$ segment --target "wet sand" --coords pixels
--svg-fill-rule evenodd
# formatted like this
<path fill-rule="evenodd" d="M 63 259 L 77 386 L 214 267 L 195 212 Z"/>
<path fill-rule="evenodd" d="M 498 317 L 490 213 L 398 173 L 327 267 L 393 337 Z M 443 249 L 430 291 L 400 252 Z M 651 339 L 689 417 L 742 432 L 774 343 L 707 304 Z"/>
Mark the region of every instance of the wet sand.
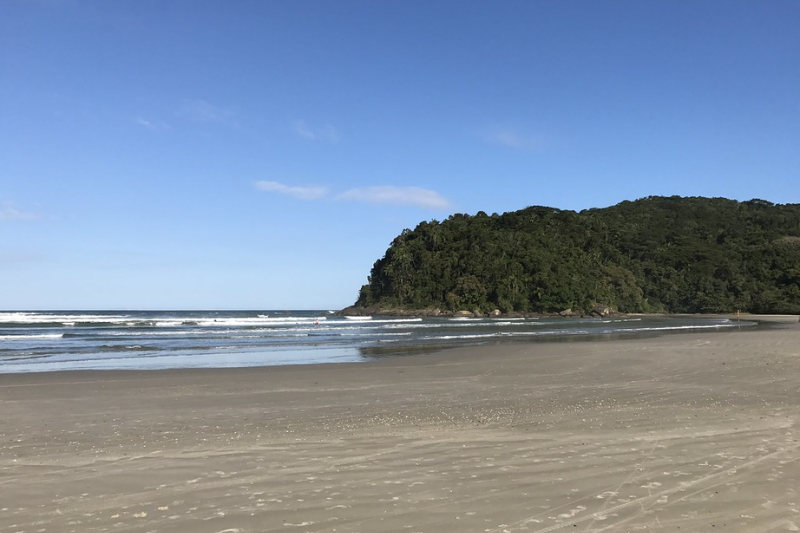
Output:
<path fill-rule="evenodd" d="M 795 320 L 774 331 L 749 329 L 617 341 L 488 345 L 359 364 L 236 369 L 135 372 L 71 372 L 0 376 L 0 532 L 134 531 L 139 532 L 495 532 L 608 531 L 767 532 L 800 531 L 800 327 Z"/>

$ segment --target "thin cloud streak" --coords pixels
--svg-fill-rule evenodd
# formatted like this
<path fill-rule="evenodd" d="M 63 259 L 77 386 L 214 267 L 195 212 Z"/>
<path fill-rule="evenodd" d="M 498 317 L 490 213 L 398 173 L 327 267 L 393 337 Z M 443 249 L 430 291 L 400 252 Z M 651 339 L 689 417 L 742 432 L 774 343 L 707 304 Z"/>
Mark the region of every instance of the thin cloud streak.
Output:
<path fill-rule="evenodd" d="M 165 122 L 161 121 L 154 121 L 148 120 L 140 116 L 136 116 L 133 120 L 136 124 L 153 131 L 162 131 L 168 129 L 169 127 Z"/>
<path fill-rule="evenodd" d="M 340 137 L 337 130 L 332 125 L 328 124 L 324 126 L 315 128 L 309 126 L 302 120 L 298 120 L 293 123 L 293 130 L 298 136 L 311 141 L 324 141 L 332 143 L 335 143 L 339 141 Z"/>
<path fill-rule="evenodd" d="M 451 204 L 448 200 L 435 191 L 419 187 L 374 186 L 362 188 L 355 188 L 338 195 L 335 199 L 344 200 L 359 201 L 374 204 L 385 204 L 403 206 L 411 206 L 434 210 L 451 208 Z"/>
<path fill-rule="evenodd" d="M 366 203 L 416 207 L 433 210 L 449 209 L 453 206 L 449 201 L 437 192 L 432 190 L 420 187 L 370 186 L 371 187 L 355 188 L 336 195 L 333 199 L 339 201 L 353 201 Z M 276 193 L 304 200 L 321 200 L 328 197 L 328 189 L 321 186 L 292 186 L 274 181 L 259 181 L 254 184 L 257 189 L 265 192 Z"/>
<path fill-rule="evenodd" d="M 259 181 L 255 183 L 257 189 L 267 192 L 272 192 L 281 194 L 304 200 L 317 200 L 323 198 L 327 195 L 327 189 L 323 187 L 317 186 L 306 187 L 290 186 L 274 181 Z"/>
<path fill-rule="evenodd" d="M 17 208 L 9 202 L 0 203 L 0 220 L 6 220 L 27 221 L 36 220 L 40 218 L 38 214 L 22 211 Z"/>
<path fill-rule="evenodd" d="M 533 151 L 538 151 L 544 149 L 544 142 L 542 138 L 535 136 L 530 136 L 521 134 L 513 130 L 506 129 L 493 132 L 485 136 L 483 139 L 490 143 L 518 150 Z"/>
<path fill-rule="evenodd" d="M 236 126 L 239 124 L 235 119 L 235 115 L 232 110 L 217 106 L 201 99 L 185 100 L 182 106 L 179 114 L 195 122 Z"/>

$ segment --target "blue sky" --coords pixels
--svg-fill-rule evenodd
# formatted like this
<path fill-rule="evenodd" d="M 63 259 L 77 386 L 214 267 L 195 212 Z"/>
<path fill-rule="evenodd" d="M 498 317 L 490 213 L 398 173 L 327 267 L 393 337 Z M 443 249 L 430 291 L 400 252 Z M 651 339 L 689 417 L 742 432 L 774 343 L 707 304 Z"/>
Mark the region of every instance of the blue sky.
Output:
<path fill-rule="evenodd" d="M 779 203 L 800 203 L 800 3 L 794 0 L 624 1 L 320 1 L 6 0 L 0 4 L 0 309 L 337 309 L 353 303 L 372 266 L 397 234 L 423 220 L 444 219 L 453 213 L 504 212 L 536 204 L 578 210 L 651 195 L 720 196 L 741 200 L 757 197 Z"/>

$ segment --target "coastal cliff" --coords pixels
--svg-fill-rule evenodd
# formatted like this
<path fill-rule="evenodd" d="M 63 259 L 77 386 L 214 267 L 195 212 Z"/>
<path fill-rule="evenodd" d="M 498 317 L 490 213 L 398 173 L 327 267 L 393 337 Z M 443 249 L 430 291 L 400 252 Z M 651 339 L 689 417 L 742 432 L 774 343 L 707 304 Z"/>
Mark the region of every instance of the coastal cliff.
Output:
<path fill-rule="evenodd" d="M 759 199 L 741 202 L 725 198 L 647 197 L 600 209 L 590 209 L 578 212 L 538 206 L 501 214 L 455 214 L 443 221 L 423 222 L 395 238 L 382 258 L 376 261 L 356 303 L 344 314 L 378 314 L 471 315 L 548 313 L 567 316 L 614 312 L 723 313 L 738 311 L 756 313 L 800 313 L 800 204 L 775 204 Z"/>

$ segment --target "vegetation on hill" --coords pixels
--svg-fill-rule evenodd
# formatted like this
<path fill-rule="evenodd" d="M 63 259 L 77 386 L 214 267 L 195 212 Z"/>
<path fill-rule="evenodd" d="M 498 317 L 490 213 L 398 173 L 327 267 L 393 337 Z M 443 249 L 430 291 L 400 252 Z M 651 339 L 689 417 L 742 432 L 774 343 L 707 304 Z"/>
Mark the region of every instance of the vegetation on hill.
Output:
<path fill-rule="evenodd" d="M 382 258 L 374 264 L 367 283 L 361 289 L 356 306 L 402 309 L 439 308 L 452 311 L 553 312 L 571 309 L 581 312 L 601 303 L 623 312 L 719 313 L 740 311 L 756 313 L 800 313 L 800 204 L 778 205 L 759 199 L 741 202 L 721 198 L 677 197 L 649 197 L 604 208 L 577 212 L 537 206 L 503 214 L 455 214 L 443 221 L 424 222 L 396 237 Z"/>

